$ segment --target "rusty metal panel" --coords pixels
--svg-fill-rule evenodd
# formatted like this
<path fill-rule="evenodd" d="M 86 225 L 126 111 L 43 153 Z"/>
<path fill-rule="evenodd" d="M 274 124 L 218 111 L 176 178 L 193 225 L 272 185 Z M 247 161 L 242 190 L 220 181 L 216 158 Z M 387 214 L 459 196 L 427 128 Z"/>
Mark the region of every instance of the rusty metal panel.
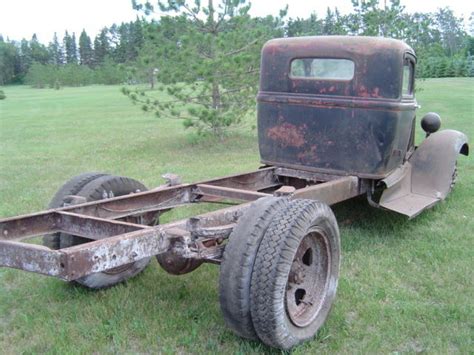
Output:
<path fill-rule="evenodd" d="M 409 140 L 414 118 L 414 106 L 412 111 L 383 111 L 367 109 L 339 108 L 330 109 L 307 106 L 303 103 L 299 105 L 271 104 L 259 101 L 258 114 L 260 156 L 263 163 L 305 170 L 324 172 L 343 175 L 354 175 L 365 178 L 383 178 L 395 168 L 402 163 L 409 145 Z"/>
<path fill-rule="evenodd" d="M 164 237 L 159 226 L 154 228 L 141 230 L 112 237 L 63 249 L 60 250 L 65 256 L 65 278 L 68 280 L 73 280 L 89 274 L 103 271 L 129 263 L 167 251 L 169 243 L 169 239 Z"/>
<path fill-rule="evenodd" d="M 261 161 L 266 164 L 339 175 L 352 175 L 364 178 L 380 179 L 385 177 L 402 162 L 410 144 L 409 140 L 413 125 L 417 105 L 414 97 L 401 96 L 404 60 L 406 55 L 414 55 L 411 48 L 399 41 L 386 39 L 343 37 L 308 37 L 272 40 L 263 48 L 260 91 L 258 95 L 258 130 Z M 351 80 L 319 80 L 307 78 L 292 78 L 289 72 L 291 61 L 297 58 L 312 58 L 342 58 L 352 60 L 355 64 L 355 74 Z"/>
<path fill-rule="evenodd" d="M 96 240 L 144 229 L 149 229 L 153 227 L 119 221 L 109 220 L 99 218 L 90 216 L 85 216 L 63 211 L 64 212 L 57 212 L 60 217 L 60 222 L 57 227 L 58 231 L 73 235 Z"/>
<path fill-rule="evenodd" d="M 275 170 L 275 174 L 280 177 L 290 177 L 304 180 L 308 182 L 324 182 L 341 178 L 341 175 L 326 174 L 307 171 L 303 170 L 284 168 L 280 167 Z"/>
<path fill-rule="evenodd" d="M 311 186 L 301 189 L 295 191 L 292 198 L 300 198 L 318 200 L 330 205 L 355 197 L 365 192 L 362 188 L 358 178 L 353 176 L 347 176 L 336 180 L 332 180 L 327 182 Z"/>
<path fill-rule="evenodd" d="M 316 94 L 330 96 L 343 96 L 347 97 L 396 99 L 400 97 L 402 83 L 403 57 L 406 52 L 414 56 L 414 50 L 401 41 L 389 39 L 370 37 L 336 36 L 318 36 L 316 37 L 307 37 L 274 39 L 266 43 L 262 51 L 260 91 L 265 92 L 279 92 L 299 94 Z M 304 80 L 290 77 L 291 61 L 297 58 L 318 58 L 347 59 L 355 62 L 355 75 L 351 81 L 341 80 Z"/>
<path fill-rule="evenodd" d="M 40 246 L 41 245 L 28 244 L 12 241 L 0 240 L 0 266 L 14 268 L 32 272 L 40 273 L 46 275 L 59 277 L 63 278 L 64 264 L 64 257 L 62 253 L 58 251 L 53 251 L 46 247 Z"/>
<path fill-rule="evenodd" d="M 91 202 L 79 205 L 76 205 L 60 209 L 78 214 L 89 215 L 107 219 L 111 218 L 115 219 L 133 215 L 138 215 L 152 211 L 157 211 L 171 208 L 191 202 L 193 197 L 191 191 L 192 185 L 185 184 L 181 185 L 168 187 L 158 190 L 151 190 L 122 196 L 104 200 Z"/>
<path fill-rule="evenodd" d="M 54 212 L 49 211 L 47 212 L 43 212 L 17 217 L 13 217 L 0 220 L 0 240 L 17 240 L 33 236 L 49 233 L 56 230 L 57 226 L 60 222 L 60 217 Z"/>
<path fill-rule="evenodd" d="M 205 184 L 198 184 L 194 190 L 193 188 L 193 193 L 198 195 L 209 196 L 221 197 L 229 199 L 233 199 L 245 201 L 253 201 L 262 197 L 271 196 L 271 195 L 254 191 L 245 190 L 226 187 L 216 186 Z"/>
<path fill-rule="evenodd" d="M 275 167 L 266 167 L 253 172 L 233 175 L 222 178 L 219 178 L 201 182 L 196 183 L 199 184 L 203 184 L 217 186 L 227 187 L 245 190 L 249 190 L 256 191 L 265 189 L 276 186 L 280 184 L 274 174 Z"/>
<path fill-rule="evenodd" d="M 467 155 L 467 137 L 463 133 L 452 130 L 444 130 L 432 134 L 419 146 L 407 162 L 398 168 L 390 175 L 382 181 L 386 187 L 380 199 L 379 204 L 383 208 L 397 212 L 413 218 L 419 214 L 425 209 L 429 208 L 445 198 L 451 189 L 454 177 L 456 160 L 459 153 L 463 154 L 463 148 L 466 147 L 465 155 Z"/>
<path fill-rule="evenodd" d="M 444 199 L 450 191 L 457 160 L 459 154 L 462 153 L 462 148 L 467 145 L 468 140 L 465 134 L 454 130 L 443 130 L 432 134 L 423 141 L 410 158 L 409 162 L 413 165 L 412 178 L 412 191 L 415 193 L 437 198 Z"/>

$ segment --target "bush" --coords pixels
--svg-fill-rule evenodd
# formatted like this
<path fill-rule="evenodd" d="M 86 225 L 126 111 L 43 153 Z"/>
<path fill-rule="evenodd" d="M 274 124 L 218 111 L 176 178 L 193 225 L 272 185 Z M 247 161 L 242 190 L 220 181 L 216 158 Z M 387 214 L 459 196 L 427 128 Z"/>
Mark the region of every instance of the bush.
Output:
<path fill-rule="evenodd" d="M 0 100 L 2 100 L 6 99 L 6 97 L 5 93 L 1 90 L 0 91 Z"/>

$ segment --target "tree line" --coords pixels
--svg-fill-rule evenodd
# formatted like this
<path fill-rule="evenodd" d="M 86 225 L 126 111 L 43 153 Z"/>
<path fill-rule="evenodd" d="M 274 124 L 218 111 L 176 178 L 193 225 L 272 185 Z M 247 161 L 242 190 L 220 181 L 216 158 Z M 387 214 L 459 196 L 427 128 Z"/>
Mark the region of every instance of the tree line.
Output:
<path fill-rule="evenodd" d="M 36 87 L 44 87 L 58 85 L 74 86 L 92 84 L 116 84 L 123 83 L 127 76 L 123 63 L 133 63 L 136 59 L 145 39 L 143 32 L 144 22 L 138 18 L 136 21 L 103 28 L 93 40 L 84 29 L 77 39 L 76 33 L 65 32 L 61 40 L 55 32 L 52 41 L 46 45 L 41 43 L 35 33 L 30 40 L 23 39 L 19 41 L 5 39 L 0 34 L 0 85 L 11 84 L 30 84 Z"/>

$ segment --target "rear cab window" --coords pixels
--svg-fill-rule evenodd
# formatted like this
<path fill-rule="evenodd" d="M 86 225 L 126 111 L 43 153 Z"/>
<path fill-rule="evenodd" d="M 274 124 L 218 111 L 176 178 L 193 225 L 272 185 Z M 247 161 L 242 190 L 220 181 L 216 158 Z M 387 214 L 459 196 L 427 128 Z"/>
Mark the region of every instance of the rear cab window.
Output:
<path fill-rule="evenodd" d="M 349 81 L 354 77 L 355 66 L 353 60 L 343 59 L 317 58 L 298 58 L 291 61 L 290 76 L 293 79 L 303 79 L 326 80 Z"/>

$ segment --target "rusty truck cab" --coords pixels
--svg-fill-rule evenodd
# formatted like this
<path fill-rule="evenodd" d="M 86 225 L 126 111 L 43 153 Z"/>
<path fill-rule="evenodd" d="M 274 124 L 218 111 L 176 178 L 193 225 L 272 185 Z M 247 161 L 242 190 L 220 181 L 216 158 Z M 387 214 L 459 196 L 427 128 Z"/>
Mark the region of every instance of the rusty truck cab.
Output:
<path fill-rule="evenodd" d="M 276 39 L 267 42 L 262 51 L 260 86 L 258 97 L 258 128 L 260 152 L 262 163 L 340 175 L 353 175 L 363 178 L 382 179 L 404 162 L 408 151 L 414 146 L 413 137 L 416 103 L 413 90 L 416 58 L 413 50 L 403 42 L 391 39 L 364 37 L 333 36 Z"/>

